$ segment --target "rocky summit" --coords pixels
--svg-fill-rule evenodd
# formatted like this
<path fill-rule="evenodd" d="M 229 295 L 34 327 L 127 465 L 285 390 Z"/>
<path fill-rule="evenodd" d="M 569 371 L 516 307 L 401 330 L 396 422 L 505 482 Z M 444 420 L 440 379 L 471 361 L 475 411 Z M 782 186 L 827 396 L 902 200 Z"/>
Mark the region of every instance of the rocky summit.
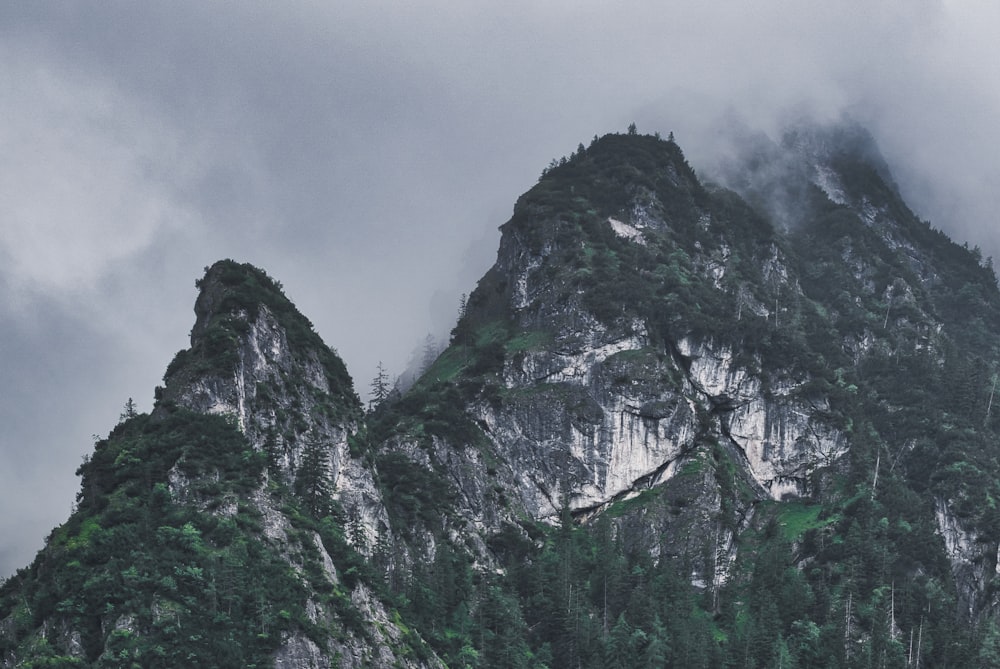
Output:
<path fill-rule="evenodd" d="M 82 466 L 77 508 L 32 562 L 0 587 L 0 667 L 1000 667 L 1000 509 L 1000 398 L 996 397 L 1000 351 L 1000 295 L 991 262 L 912 214 L 870 136 L 856 126 L 800 127 L 777 140 L 747 139 L 715 183 L 698 178 L 674 140 L 635 133 L 605 135 L 549 166 L 503 226 L 498 258 L 464 303 L 447 348 L 402 392 L 380 392 L 366 412 L 342 361 L 263 270 L 229 260 L 217 262 L 200 280 L 190 344 L 170 363 L 150 414 L 127 410 Z"/>

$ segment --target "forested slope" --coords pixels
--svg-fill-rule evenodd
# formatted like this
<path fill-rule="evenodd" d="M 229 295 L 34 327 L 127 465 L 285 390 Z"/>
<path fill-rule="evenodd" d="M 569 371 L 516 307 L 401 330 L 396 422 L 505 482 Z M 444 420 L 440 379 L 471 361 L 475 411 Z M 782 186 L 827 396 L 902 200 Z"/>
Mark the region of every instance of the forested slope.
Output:
<path fill-rule="evenodd" d="M 191 345 L 171 363 L 151 415 L 126 415 L 83 466 L 79 507 L 34 561 L 0 589 L 0 658 L 5 666 L 395 666 L 512 667 L 967 667 L 1000 665 L 996 584 L 1000 543 L 997 378 L 1000 296 L 991 263 L 916 217 L 903 202 L 870 136 L 856 127 L 802 128 L 779 140 L 748 143 L 719 186 L 699 178 L 674 140 L 634 133 L 605 135 L 549 166 L 503 226 L 497 261 L 469 296 L 446 349 L 411 387 L 364 412 L 343 365 L 264 272 L 223 260 L 201 279 Z"/>

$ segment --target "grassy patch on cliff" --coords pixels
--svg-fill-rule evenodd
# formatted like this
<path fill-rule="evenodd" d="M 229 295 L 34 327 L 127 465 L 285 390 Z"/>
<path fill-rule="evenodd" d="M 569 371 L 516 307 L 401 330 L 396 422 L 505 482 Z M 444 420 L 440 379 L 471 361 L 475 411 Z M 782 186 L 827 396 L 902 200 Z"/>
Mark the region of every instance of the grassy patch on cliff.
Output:
<path fill-rule="evenodd" d="M 514 353 L 521 352 L 543 348 L 552 342 L 553 339 L 552 334 L 544 331 L 522 331 L 509 339 L 506 344 L 506 350 L 510 353 Z"/>
<path fill-rule="evenodd" d="M 782 535 L 785 540 L 792 542 L 799 540 L 808 530 L 823 528 L 837 523 L 840 515 L 821 517 L 821 513 L 828 508 L 822 505 L 795 501 L 786 502 L 776 503 L 776 519 Z"/>

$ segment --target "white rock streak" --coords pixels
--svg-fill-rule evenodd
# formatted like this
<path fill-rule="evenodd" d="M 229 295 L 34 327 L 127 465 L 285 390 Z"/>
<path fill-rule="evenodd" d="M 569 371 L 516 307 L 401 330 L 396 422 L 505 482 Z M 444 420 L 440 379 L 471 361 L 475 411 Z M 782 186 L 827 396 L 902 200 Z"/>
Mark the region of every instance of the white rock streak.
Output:
<path fill-rule="evenodd" d="M 615 233 L 620 237 L 637 243 L 641 245 L 646 245 L 641 230 L 636 227 L 613 218 L 609 218 L 608 222 Z"/>
<path fill-rule="evenodd" d="M 765 396 L 758 378 L 748 376 L 744 369 L 733 365 L 733 354 L 729 348 L 698 343 L 685 339 L 678 343 L 679 352 L 690 358 L 689 378 L 696 388 L 717 403 L 723 403 L 732 408 L 728 423 L 729 435 L 745 454 L 751 475 L 775 500 L 804 494 L 806 478 L 817 467 L 829 464 L 847 451 L 846 438 L 837 431 L 813 419 L 813 408 L 793 398 L 794 385 L 789 383 L 775 385 Z"/>

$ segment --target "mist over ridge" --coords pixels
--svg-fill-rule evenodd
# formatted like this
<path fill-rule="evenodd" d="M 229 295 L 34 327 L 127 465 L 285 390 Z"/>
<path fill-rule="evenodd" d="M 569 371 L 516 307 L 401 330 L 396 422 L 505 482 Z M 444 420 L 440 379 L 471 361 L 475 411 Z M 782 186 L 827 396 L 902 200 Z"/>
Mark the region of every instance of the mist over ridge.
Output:
<path fill-rule="evenodd" d="M 720 126 L 738 122 L 775 139 L 798 116 L 829 123 L 847 114 L 872 132 L 906 200 L 922 219 L 992 256 L 1000 254 L 995 218 L 1000 172 L 995 159 L 1000 105 L 992 64 L 1000 60 L 990 27 L 1000 23 L 996 8 L 908 2 L 793 8 L 779 1 L 735 9 L 731 3 L 638 3 L 627 8 L 524 4 L 506 8 L 479 3 L 402 8 L 376 3 L 331 7 L 246 5 L 219 10 L 191 2 L 159 7 L 93 7 L 76 11 L 48 5 L 9 5 L 0 10 L 0 53 L 9 84 L 0 95 L 4 115 L 0 231 L 0 336 L 8 377 L 0 407 L 0 504 L 12 510 L 0 526 L 0 575 L 27 563 L 47 531 L 69 513 L 78 484 L 73 472 L 95 436 L 105 434 L 130 396 L 145 410 L 168 362 L 187 340 L 195 278 L 217 258 L 232 257 L 265 267 L 343 358 L 362 393 L 380 360 L 398 374 L 429 331 L 443 337 L 454 323 L 460 293 L 468 293 L 495 258 L 499 227 L 545 166 L 596 134 L 623 130 L 634 120 L 642 133 L 673 131 L 693 167 L 707 179 L 730 149 Z"/>
<path fill-rule="evenodd" d="M 1000 648 L 998 591 L 1000 467 L 994 455 L 1000 423 L 995 401 L 1000 371 L 1000 285 L 979 252 L 956 242 L 909 210 L 866 130 L 849 125 L 799 126 L 774 142 L 759 134 L 741 142 L 725 177 L 747 197 L 699 178 L 673 132 L 645 134 L 632 123 L 553 160 L 518 198 L 501 231 L 495 262 L 463 300 L 446 351 L 429 351 L 411 388 L 396 394 L 380 371 L 370 403 L 362 403 L 343 359 L 322 340 L 291 290 L 268 270 L 230 258 L 211 263 L 198 280 L 191 339 L 169 362 L 149 414 L 127 401 L 116 424 L 82 461 L 78 502 L 30 566 L 0 585 L 0 662 L 5 668 L 39 660 L 87 666 L 124 658 L 153 665 L 404 667 L 483 666 L 546 669 L 562 658 L 580 666 L 769 666 L 850 668 L 873 658 L 892 666 L 993 665 Z"/>

